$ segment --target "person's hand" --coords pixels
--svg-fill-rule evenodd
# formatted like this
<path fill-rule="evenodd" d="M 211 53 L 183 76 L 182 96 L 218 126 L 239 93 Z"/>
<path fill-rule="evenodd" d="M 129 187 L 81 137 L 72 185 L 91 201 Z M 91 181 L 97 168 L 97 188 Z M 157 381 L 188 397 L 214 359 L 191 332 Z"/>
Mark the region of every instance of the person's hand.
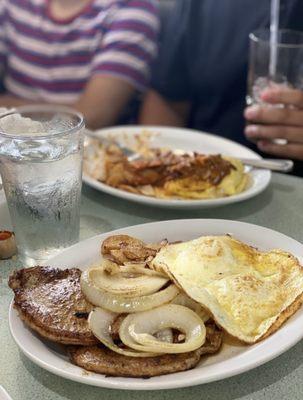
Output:
<path fill-rule="evenodd" d="M 276 87 L 265 89 L 261 96 L 261 100 L 269 104 L 263 105 L 256 105 L 246 108 L 244 115 L 248 123 L 245 132 L 246 137 L 250 140 L 257 143 L 258 148 L 262 151 L 279 157 L 303 160 L 303 91 L 289 88 L 284 86 L 274 86 Z M 284 139 L 285 144 L 280 143 L 274 139 Z"/>

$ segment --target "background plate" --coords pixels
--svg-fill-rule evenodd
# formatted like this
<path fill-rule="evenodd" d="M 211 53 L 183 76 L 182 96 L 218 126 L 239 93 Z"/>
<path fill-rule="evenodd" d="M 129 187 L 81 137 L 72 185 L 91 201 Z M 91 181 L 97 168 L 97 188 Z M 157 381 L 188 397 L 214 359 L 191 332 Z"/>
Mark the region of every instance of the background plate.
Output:
<path fill-rule="evenodd" d="M 151 143 L 152 147 L 167 147 L 171 149 L 181 149 L 187 151 L 195 151 L 207 154 L 216 154 L 220 153 L 228 156 L 257 159 L 261 158 L 258 154 L 247 148 L 239 144 L 217 136 L 197 131 L 186 129 L 163 127 L 142 127 L 126 126 L 100 130 L 93 133 L 102 136 L 121 137 L 122 135 L 131 136 L 145 132 L 155 134 Z M 131 201 L 152 206 L 173 208 L 204 208 L 215 207 L 242 201 L 255 196 L 264 190 L 270 182 L 271 176 L 271 172 L 267 170 L 255 169 L 250 172 L 251 180 L 248 189 L 239 194 L 224 198 L 204 200 L 179 200 L 159 199 L 131 193 L 118 189 L 109 186 L 96 180 L 85 174 L 83 176 L 83 181 L 90 186 L 105 193 Z"/>
<path fill-rule="evenodd" d="M 102 387 L 133 390 L 153 390 L 177 388 L 196 385 L 219 380 L 242 373 L 258 366 L 276 357 L 296 344 L 303 336 L 303 309 L 301 308 L 281 329 L 265 340 L 252 346 L 225 344 L 218 354 L 202 358 L 200 364 L 193 370 L 148 379 L 130 378 L 115 378 L 87 372 L 69 362 L 61 347 L 41 339 L 24 325 L 11 305 L 9 313 L 9 321 L 11 333 L 17 344 L 27 357 L 43 368 L 60 376 L 79 382 Z M 71 247 L 49 261 L 48 265 L 64 268 L 79 266 L 83 269 L 99 258 L 100 242 L 110 235 L 120 233 L 132 235 L 148 242 L 154 242 L 167 237 L 170 241 L 181 240 L 189 240 L 204 235 L 217 235 L 229 233 L 241 240 L 262 250 L 269 250 L 275 248 L 280 248 L 299 256 L 303 254 L 303 245 L 296 241 L 282 234 L 266 228 L 245 223 L 226 220 L 195 219 L 158 222 L 135 226 L 96 236 Z"/>

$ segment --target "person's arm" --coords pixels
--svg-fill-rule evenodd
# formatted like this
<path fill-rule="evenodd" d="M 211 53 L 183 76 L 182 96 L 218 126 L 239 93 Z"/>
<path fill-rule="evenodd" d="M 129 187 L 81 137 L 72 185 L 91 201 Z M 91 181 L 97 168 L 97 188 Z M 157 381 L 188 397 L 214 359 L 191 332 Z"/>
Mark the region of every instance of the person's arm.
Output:
<path fill-rule="evenodd" d="M 140 92 L 146 90 L 150 75 L 150 65 L 157 53 L 157 41 L 159 26 L 158 10 L 153 1 L 149 0 L 129 0 L 109 16 L 108 27 L 100 45 L 96 52 L 92 61 L 92 78 L 85 91 L 75 106 L 79 110 L 83 112 L 86 117 L 89 126 L 93 128 L 110 125 L 116 122 L 120 114 L 136 91 Z"/>
<path fill-rule="evenodd" d="M 159 125 L 176 126 L 181 127 L 185 126 L 188 118 L 189 110 L 190 106 L 188 102 L 175 102 L 167 100 L 154 90 L 150 90 L 146 95 L 144 99 L 142 107 L 139 114 L 138 123 L 144 125 Z"/>
<path fill-rule="evenodd" d="M 28 101 L 9 94 L 2 94 L 4 95 L 0 95 L 0 107 L 11 108 L 22 106 L 26 105 L 33 104 L 33 102 Z"/>
<path fill-rule="evenodd" d="M 250 107 L 245 110 L 245 116 L 248 122 L 245 132 L 248 139 L 256 142 L 258 147 L 261 151 L 281 157 L 303 160 L 303 91 L 289 88 L 281 86 L 265 90 L 262 94 L 262 100 L 270 105 L 255 105 Z M 274 139 L 284 139 L 287 144 L 280 144 Z M 273 107 L 273 105 L 281 105 L 282 103 L 285 107 L 277 106 Z"/>
<path fill-rule="evenodd" d="M 94 129 L 114 124 L 131 97 L 135 90 L 131 84 L 121 79 L 114 77 L 104 75 L 93 77 L 87 85 L 84 92 L 76 103 L 72 104 L 69 104 L 69 106 L 81 112 L 85 117 L 87 128 Z M 0 98 L 0 107 L 11 108 L 35 103 L 36 102 L 21 99 L 10 95 L 2 95 Z"/>
<path fill-rule="evenodd" d="M 157 10 L 152 1 L 144 0 L 139 3 L 135 0 L 130 0 L 110 14 L 107 29 L 92 59 L 91 72 L 91 77 L 76 103 L 68 105 L 83 113 L 88 127 L 94 129 L 114 124 L 136 90 L 140 91 L 146 89 L 150 71 L 150 64 L 156 54 L 157 46 L 157 36 L 159 25 Z M 2 95 L 0 99 L 0 106 L 10 108 L 35 102 L 20 99 L 9 95 Z"/>
<path fill-rule="evenodd" d="M 99 76 L 95 76 L 91 79 L 82 95 L 79 99 L 73 106 L 84 115 L 87 127 L 91 129 L 98 129 L 98 128 L 112 125 L 117 121 L 123 110 L 131 98 L 135 91 L 134 86 L 125 80 L 110 76 L 101 75 Z"/>

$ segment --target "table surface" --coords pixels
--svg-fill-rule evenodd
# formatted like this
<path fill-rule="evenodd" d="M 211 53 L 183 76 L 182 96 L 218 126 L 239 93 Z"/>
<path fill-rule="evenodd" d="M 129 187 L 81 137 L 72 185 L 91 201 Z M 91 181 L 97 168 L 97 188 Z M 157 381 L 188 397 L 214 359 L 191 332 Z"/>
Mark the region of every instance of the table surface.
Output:
<path fill-rule="evenodd" d="M 77 400 L 87 400 L 100 399 L 117 400 L 140 399 L 151 400 L 156 396 L 160 399 L 188 400 L 243 399 L 248 400 L 264 399 L 268 400 L 285 399 L 290 400 L 303 398 L 303 340 L 287 352 L 274 360 L 249 372 L 222 381 L 184 389 L 150 392 L 137 392 L 102 389 L 72 382 L 56 376 L 40 368 L 27 359 L 18 349 L 10 335 L 8 325 L 8 307 L 13 295 L 7 286 L 7 278 L 10 272 L 19 265 L 16 261 L 0 261 L 0 384 L 4 386 L 14 400 L 60 400 L 64 399 Z M 276 230 L 303 242 L 303 179 L 274 173 L 270 187 L 262 194 L 245 202 L 220 208 L 207 210 L 183 211 L 151 208 L 134 204 L 105 195 L 87 187 L 83 187 L 83 195 L 81 217 L 81 239 L 103 232 L 123 227 L 152 221 L 189 218 L 218 218 L 243 221 L 265 226 Z M 0 229 L 10 228 L 7 207 L 0 198 Z"/>

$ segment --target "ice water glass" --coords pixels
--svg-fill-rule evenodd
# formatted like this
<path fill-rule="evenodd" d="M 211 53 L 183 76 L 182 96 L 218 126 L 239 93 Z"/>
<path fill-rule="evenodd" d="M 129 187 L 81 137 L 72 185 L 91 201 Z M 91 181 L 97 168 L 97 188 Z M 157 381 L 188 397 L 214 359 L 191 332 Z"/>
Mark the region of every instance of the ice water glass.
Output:
<path fill-rule="evenodd" d="M 270 76 L 269 72 L 270 68 L 270 30 L 260 30 L 250 34 L 248 86 L 247 104 L 249 105 L 262 103 L 261 94 L 267 87 L 275 85 L 285 85 L 292 88 L 303 89 L 303 32 L 287 30 L 278 30 L 277 57 L 275 76 Z"/>
<path fill-rule="evenodd" d="M 84 119 L 80 113 L 64 107 L 38 106 L 19 107 L 13 112 L 0 116 L 0 171 L 15 235 L 19 254 L 21 259 L 25 265 L 43 264 L 50 257 L 79 240 L 80 201 L 81 197 L 83 146 Z"/>

